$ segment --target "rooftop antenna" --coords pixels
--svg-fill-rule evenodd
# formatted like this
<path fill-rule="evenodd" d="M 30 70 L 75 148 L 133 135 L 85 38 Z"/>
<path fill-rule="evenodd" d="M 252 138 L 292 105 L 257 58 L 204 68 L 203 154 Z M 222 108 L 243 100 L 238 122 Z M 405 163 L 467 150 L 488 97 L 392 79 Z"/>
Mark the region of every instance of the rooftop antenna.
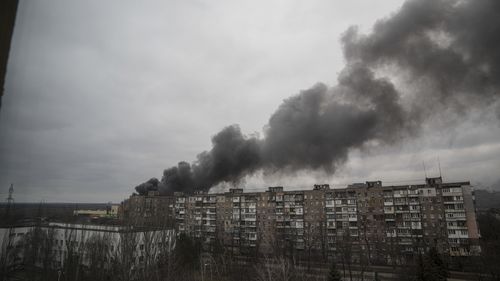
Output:
<path fill-rule="evenodd" d="M 442 180 L 442 171 L 441 170 L 440 159 L 438 155 L 438 160 L 439 174 L 439 175 Z"/>
<path fill-rule="evenodd" d="M 13 195 L 14 189 L 13 183 L 12 185 L 11 183 L 8 193 L 9 191 L 9 194 L 7 200 L 8 205 L 12 204 L 14 201 Z"/>
<path fill-rule="evenodd" d="M 426 161 L 423 161 L 423 166 L 425 177 L 426 179 L 427 177 L 426 169 L 425 162 Z"/>

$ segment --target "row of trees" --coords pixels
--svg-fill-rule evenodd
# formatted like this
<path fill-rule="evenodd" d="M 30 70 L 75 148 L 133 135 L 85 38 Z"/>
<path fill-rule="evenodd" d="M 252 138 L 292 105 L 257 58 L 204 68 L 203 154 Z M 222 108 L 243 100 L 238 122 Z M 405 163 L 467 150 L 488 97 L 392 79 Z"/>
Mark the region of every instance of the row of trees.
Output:
<path fill-rule="evenodd" d="M 69 280 L 73 281 L 98 280 L 173 280 L 175 269 L 172 265 L 175 253 L 172 249 L 174 245 L 173 231 L 164 229 L 138 229 L 131 226 L 122 227 L 119 231 L 106 229 L 91 229 L 80 226 L 76 228 L 72 225 L 48 225 L 40 223 L 31 227 L 27 235 L 19 236 L 12 228 L 4 235 L 0 263 L 2 280 Z"/>
<path fill-rule="evenodd" d="M 178 249 L 185 249 L 185 252 L 199 253 L 195 255 L 185 256 L 184 264 L 190 264 L 186 271 L 191 271 L 191 276 L 183 276 L 183 280 L 223 280 L 290 281 L 317 280 L 380 280 L 378 274 L 374 272 L 373 268 L 369 269 L 359 263 L 354 263 L 352 252 L 352 244 L 347 235 L 337 241 L 337 254 L 335 258 L 336 263 L 332 261 L 330 270 L 325 270 L 323 266 L 326 259 L 321 259 L 322 264 L 311 266 L 308 260 L 301 260 L 300 258 L 308 257 L 308 247 L 304 248 L 301 254 L 287 250 L 287 241 L 277 242 L 277 244 L 286 247 L 272 252 L 244 258 L 240 256 L 234 256 L 230 247 L 226 248 L 216 240 L 209 254 L 203 252 L 203 246 L 187 236 L 183 235 L 178 241 Z M 407 260 L 403 266 L 398 266 L 402 273 L 395 278 L 402 280 L 424 281 L 446 280 L 447 274 L 447 266 L 443 258 L 434 247 L 426 253 L 418 254 L 411 260 Z M 357 254 L 365 254 L 365 251 Z"/>
<path fill-rule="evenodd" d="M 346 280 L 371 280 L 379 278 L 371 273 L 373 269 L 366 269 L 359 263 L 355 264 L 350 254 L 352 245 L 347 235 L 337 243 L 337 256 L 329 271 L 319 270 L 317 265 L 313 267 L 286 251 L 277 252 L 245 259 L 241 259 L 234 255 L 230 248 L 225 247 L 217 240 L 207 253 L 201 240 L 193 239 L 183 234 L 176 239 L 176 247 L 172 248 L 171 234 L 150 229 L 135 229 L 131 226 L 118 233 L 69 228 L 65 228 L 63 234 L 55 228 L 40 224 L 32 228 L 30 232 L 20 239 L 15 239 L 2 250 L 2 280 L 20 279 L 31 280 L 83 280 L 194 280 L 255 280 L 259 281 Z M 446 280 L 447 274 L 447 266 L 437 249 L 433 248 L 425 254 L 419 254 L 402 266 L 399 280 L 429 281 Z M 307 247 L 303 252 L 307 257 Z M 488 280 L 485 275 L 482 280 Z"/>
<path fill-rule="evenodd" d="M 479 215 L 478 219 L 481 235 L 481 254 L 472 265 L 476 270 L 476 271 L 481 273 L 478 279 L 483 280 L 500 280 L 500 209 L 491 209 L 487 212 Z"/>
<path fill-rule="evenodd" d="M 364 238 L 354 238 L 346 231 L 343 236 L 336 236 L 334 256 L 328 257 L 335 260 L 330 271 L 316 270 L 325 265 L 327 241 L 323 241 L 324 233 L 321 226 L 314 228 L 306 226 L 303 234 L 305 242 L 301 250 L 296 249 L 296 241 L 288 239 L 278 233 L 274 234 L 270 237 L 260 237 L 254 255 L 250 258 L 242 259 L 229 247 L 225 247 L 222 241 L 216 240 L 210 245 L 205 244 L 203 238 L 197 240 L 185 235 L 177 236 L 176 247 L 172 249 L 171 233 L 163 231 L 159 228 L 138 228 L 131 225 L 124 226 L 120 232 L 104 232 L 66 227 L 64 233 L 54 228 L 38 222 L 24 238 L 5 239 L 0 258 L 2 280 L 17 278 L 29 280 L 200 280 L 276 280 L 291 281 L 314 280 L 372 280 L 375 263 L 370 251 L 377 251 Z M 500 248 L 500 223 L 493 213 L 478 217 L 483 236 L 482 243 L 483 252 L 480 257 L 464 260 L 462 266 L 479 271 L 478 280 L 499 280 L 498 268 Z M 405 259 L 401 258 L 394 270 L 401 271 L 399 280 L 446 280 L 448 266 L 457 266 L 441 255 L 434 247 L 428 253 L 421 252 Z M 265 243 L 272 246 L 272 252 L 259 253 L 258 248 L 267 239 L 271 239 Z M 386 245 L 389 249 L 398 245 L 389 241 Z M 320 266 L 312 264 L 314 261 L 321 262 Z M 370 272 L 369 278 L 366 272 Z"/>

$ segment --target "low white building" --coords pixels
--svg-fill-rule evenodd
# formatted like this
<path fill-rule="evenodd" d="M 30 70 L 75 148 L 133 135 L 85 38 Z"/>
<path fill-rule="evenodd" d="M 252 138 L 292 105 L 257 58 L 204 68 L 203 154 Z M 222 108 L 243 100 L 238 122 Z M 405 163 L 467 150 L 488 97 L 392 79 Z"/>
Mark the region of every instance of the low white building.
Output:
<path fill-rule="evenodd" d="M 14 266 L 22 264 L 25 256 L 27 247 L 34 244 L 45 252 L 44 256 L 50 254 L 52 264 L 54 268 L 62 268 L 69 255 L 78 255 L 82 265 L 89 265 L 97 251 L 107 259 L 118 258 L 125 256 L 132 257 L 134 267 L 138 267 L 147 260 L 155 260 L 163 253 L 171 251 L 175 245 L 175 231 L 171 229 L 162 229 L 140 228 L 129 226 L 95 225 L 83 224 L 49 223 L 39 225 L 8 227 L 0 228 L 1 257 L 5 257 L 8 266 Z M 40 258 L 36 261 L 41 265 L 42 261 Z M 39 239 L 34 241 L 31 239 Z"/>

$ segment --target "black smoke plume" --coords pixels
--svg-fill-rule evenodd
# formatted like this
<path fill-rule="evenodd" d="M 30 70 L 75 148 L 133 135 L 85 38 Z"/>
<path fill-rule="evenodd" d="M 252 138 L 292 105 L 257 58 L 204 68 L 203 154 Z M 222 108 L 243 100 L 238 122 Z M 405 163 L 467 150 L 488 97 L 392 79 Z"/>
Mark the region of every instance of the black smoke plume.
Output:
<path fill-rule="evenodd" d="M 140 194 L 146 194 L 150 191 L 159 191 L 159 189 L 160 181 L 156 178 L 151 178 L 151 179 L 135 187 L 135 190 Z"/>
<path fill-rule="evenodd" d="M 180 162 L 177 166 L 165 170 L 161 182 L 153 179 L 135 188 L 140 193 L 157 189 L 162 192 L 206 190 L 222 182 L 236 183 L 244 177 L 259 170 L 270 172 L 291 172 L 299 170 L 322 170 L 332 173 L 347 160 L 350 151 L 372 145 L 381 145 L 395 143 L 410 135 L 416 135 L 422 123 L 436 112 L 445 110 L 461 113 L 468 109 L 497 103 L 500 93 L 500 0 L 411 0 L 406 2 L 396 14 L 378 21 L 370 34 L 359 34 L 357 27 L 350 27 L 341 38 L 346 64 L 338 79 L 338 84 L 332 88 L 320 83 L 285 100 L 272 116 L 264 130 L 264 137 L 245 136 L 237 125 L 226 127 L 212 138 L 212 150 L 200 153 L 194 163 Z M 395 78 L 402 82 L 404 90 L 398 90 L 394 83 Z M 392 74 L 381 77 L 388 71 Z"/>

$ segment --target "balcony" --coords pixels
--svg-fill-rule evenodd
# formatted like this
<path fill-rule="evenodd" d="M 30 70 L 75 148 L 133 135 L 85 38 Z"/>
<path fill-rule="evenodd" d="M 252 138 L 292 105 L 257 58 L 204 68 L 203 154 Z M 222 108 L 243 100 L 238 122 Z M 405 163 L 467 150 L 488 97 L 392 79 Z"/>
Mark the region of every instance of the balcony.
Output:
<path fill-rule="evenodd" d="M 458 192 L 443 192 L 442 195 L 445 196 L 461 196 L 464 194 L 460 191 Z"/>
<path fill-rule="evenodd" d="M 454 233 L 456 234 L 448 234 L 448 238 L 466 239 L 470 238 L 469 237 L 468 234 Z"/>
<path fill-rule="evenodd" d="M 384 213 L 387 214 L 394 214 L 395 213 L 394 209 L 384 209 Z"/>

